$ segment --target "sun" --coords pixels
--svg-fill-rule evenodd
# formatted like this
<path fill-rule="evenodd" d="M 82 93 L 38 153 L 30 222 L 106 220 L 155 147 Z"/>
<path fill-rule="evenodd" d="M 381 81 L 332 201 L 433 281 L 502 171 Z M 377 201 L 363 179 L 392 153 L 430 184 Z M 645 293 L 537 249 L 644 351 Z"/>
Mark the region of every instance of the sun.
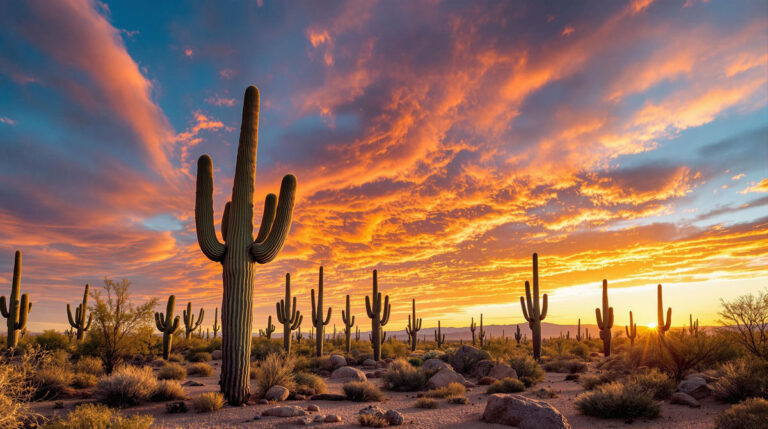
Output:
<path fill-rule="evenodd" d="M 657 326 L 657 324 L 652 322 L 647 325 L 647 327 L 650 329 L 655 329 Z"/>

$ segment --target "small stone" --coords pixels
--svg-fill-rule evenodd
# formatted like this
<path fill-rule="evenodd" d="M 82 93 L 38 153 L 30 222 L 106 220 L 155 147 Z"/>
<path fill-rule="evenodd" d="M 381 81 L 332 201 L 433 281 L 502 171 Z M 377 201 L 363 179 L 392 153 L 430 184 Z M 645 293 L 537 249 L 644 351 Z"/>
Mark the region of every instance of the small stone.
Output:
<path fill-rule="evenodd" d="M 385 414 L 386 419 L 390 425 L 395 426 L 402 425 L 404 420 L 404 419 L 403 415 L 399 412 L 395 410 L 388 410 Z"/>
<path fill-rule="evenodd" d="M 311 404 L 307 406 L 307 411 L 314 412 L 318 412 L 320 411 L 320 407 L 318 405 L 314 404 Z"/>
<path fill-rule="evenodd" d="M 693 408 L 700 408 L 701 404 L 692 396 L 682 392 L 675 392 L 671 397 L 670 402 L 671 404 L 686 405 Z"/>
<path fill-rule="evenodd" d="M 711 390 L 707 384 L 706 380 L 704 378 L 696 377 L 691 377 L 680 382 L 677 388 L 678 392 L 686 393 L 696 399 L 701 399 L 711 394 Z"/>
<path fill-rule="evenodd" d="M 504 363 L 499 363 L 493 367 L 487 375 L 494 378 L 501 380 L 501 379 L 509 377 L 513 378 L 517 378 L 517 374 L 515 370 L 508 365 Z"/>
<path fill-rule="evenodd" d="M 370 405 L 360 410 L 359 410 L 358 414 L 363 414 L 376 415 L 382 417 L 386 416 L 385 415 L 385 411 L 382 409 L 374 405 Z"/>
<path fill-rule="evenodd" d="M 426 387 L 429 389 L 433 389 L 440 388 L 449 384 L 449 383 L 456 382 L 462 384 L 466 383 L 466 379 L 460 374 L 449 368 L 444 368 L 439 371 L 430 378 L 427 383 Z"/>
<path fill-rule="evenodd" d="M 375 361 L 372 359 L 367 359 L 363 361 L 363 366 L 367 368 L 376 368 L 376 361 Z"/>
<path fill-rule="evenodd" d="M 289 417 L 301 416 L 305 416 L 306 412 L 300 407 L 296 406 L 279 406 L 265 410 L 260 414 L 263 416 Z"/>
<path fill-rule="evenodd" d="M 280 385 L 276 385 L 268 389 L 263 398 L 269 401 L 283 401 L 287 399 L 291 392 L 286 388 Z"/>
<path fill-rule="evenodd" d="M 184 386 L 202 386 L 205 384 L 190 380 L 182 384 Z"/>
<path fill-rule="evenodd" d="M 325 416 L 321 414 L 317 414 L 312 421 L 320 423 L 325 422 Z"/>
<path fill-rule="evenodd" d="M 265 399 L 260 399 L 258 402 L 258 404 L 264 405 L 269 404 L 269 401 Z"/>
<path fill-rule="evenodd" d="M 335 370 L 331 375 L 331 379 L 341 380 L 346 381 L 367 381 L 366 375 L 359 369 L 348 366 L 344 366 Z"/>
<path fill-rule="evenodd" d="M 439 359 L 427 359 L 422 365 L 423 370 L 429 373 L 433 373 L 445 368 L 450 368 L 450 366 L 445 362 Z"/>
<path fill-rule="evenodd" d="M 342 420 L 340 416 L 334 414 L 330 414 L 326 416 L 325 421 L 325 422 L 330 423 L 335 423 L 342 422 Z"/>
<path fill-rule="evenodd" d="M 302 426 L 306 426 L 311 425 L 312 421 L 312 419 L 308 417 L 303 417 L 305 418 L 300 418 L 295 421 L 295 424 Z"/>

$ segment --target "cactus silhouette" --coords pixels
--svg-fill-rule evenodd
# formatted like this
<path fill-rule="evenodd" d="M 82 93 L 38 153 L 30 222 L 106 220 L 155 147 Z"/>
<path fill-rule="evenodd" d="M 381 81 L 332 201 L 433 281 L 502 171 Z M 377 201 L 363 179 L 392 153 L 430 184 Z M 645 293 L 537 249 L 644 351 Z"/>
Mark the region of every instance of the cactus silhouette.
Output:
<path fill-rule="evenodd" d="M 476 324 L 474 321 L 474 319 L 473 317 L 471 318 L 470 329 L 472 337 L 472 345 L 475 346 L 476 344 L 476 337 L 475 333 L 477 325 Z"/>
<path fill-rule="evenodd" d="M 272 323 L 272 319 L 271 315 L 269 315 L 267 325 L 265 329 L 263 330 L 259 330 L 259 335 L 268 338 L 266 339 L 271 339 L 271 336 L 274 332 L 276 328 L 274 324 Z"/>
<path fill-rule="evenodd" d="M 417 332 L 421 330 L 422 324 L 422 319 L 416 317 L 415 303 L 415 299 L 412 299 L 412 315 L 408 315 L 408 324 L 406 328 L 406 332 L 408 336 L 411 347 L 411 351 L 415 351 L 416 347 L 417 339 Z"/>
<path fill-rule="evenodd" d="M 344 323 L 345 327 L 344 331 L 345 335 L 345 349 L 347 353 L 350 353 L 351 347 L 351 342 L 352 328 L 355 324 L 355 316 L 351 315 L 350 302 L 350 295 L 346 295 L 346 310 L 342 310 L 342 320 Z"/>
<path fill-rule="evenodd" d="M 317 299 L 317 304 L 315 300 L 315 289 L 311 290 L 312 322 L 316 330 L 315 334 L 316 346 L 316 356 L 321 357 L 323 354 L 324 328 L 329 323 L 332 312 L 332 308 L 330 306 L 327 310 L 327 316 L 323 322 L 323 314 L 323 268 L 322 265 L 319 270 L 319 279 Z"/>
<path fill-rule="evenodd" d="M 183 321 L 185 328 L 185 338 L 189 339 L 191 335 L 194 331 L 198 329 L 203 321 L 204 315 L 204 310 L 202 307 L 199 312 L 199 316 L 197 322 L 195 322 L 195 318 L 192 312 L 192 306 L 191 302 L 188 302 L 187 309 L 183 311 Z"/>
<path fill-rule="evenodd" d="M 0 312 L 7 320 L 7 348 L 13 348 L 17 347 L 19 338 L 25 331 L 29 313 L 31 310 L 32 305 L 26 293 L 22 294 L 20 299 L 21 258 L 21 252 L 16 250 L 15 254 L 11 293 L 7 306 L 5 296 L 0 297 Z"/>
<path fill-rule="evenodd" d="M 478 338 L 480 345 L 481 349 L 484 345 L 486 335 L 486 333 L 483 326 L 483 315 L 481 312 L 480 320 L 480 324 Z"/>
<path fill-rule="evenodd" d="M 87 323 L 86 320 L 85 314 L 87 310 L 87 306 L 89 290 L 89 285 L 86 283 L 82 303 L 76 308 L 75 317 L 73 318 L 70 305 L 66 306 L 67 310 L 68 320 L 71 326 L 77 330 L 76 339 L 79 341 L 83 340 L 85 332 L 89 330 L 92 320 L 92 313 L 88 315 Z"/>
<path fill-rule="evenodd" d="M 526 297 L 520 297 L 523 314 L 529 325 L 532 334 L 533 350 L 534 359 L 540 362 L 541 356 L 541 321 L 545 319 L 548 308 L 548 298 L 547 294 L 543 294 L 542 304 L 540 309 L 539 299 L 538 262 L 538 256 L 535 252 L 533 255 L 533 294 L 532 296 L 529 281 L 525 282 Z"/>
<path fill-rule="evenodd" d="M 520 344 L 522 338 L 522 334 L 519 325 L 516 325 L 516 331 L 514 335 L 515 340 L 518 345 Z"/>
<path fill-rule="evenodd" d="M 582 340 L 581 332 L 580 317 L 578 320 L 577 326 L 577 330 L 576 341 L 579 342 Z"/>
<path fill-rule="evenodd" d="M 387 337 L 387 333 L 382 329 L 384 328 L 379 328 L 379 336 L 380 344 L 382 344 L 386 341 Z M 374 341 L 374 337 L 371 331 L 368 336 L 369 340 L 373 347 Z"/>
<path fill-rule="evenodd" d="M 295 333 L 295 337 L 297 344 L 301 344 L 301 340 L 303 339 L 303 334 L 302 336 L 301 330 L 300 323 L 299 326 L 297 328 L 297 332 Z"/>
<path fill-rule="evenodd" d="M 438 326 L 436 330 L 434 332 L 434 336 L 436 344 L 438 349 L 442 347 L 442 346 L 445 342 L 445 334 L 441 334 L 441 323 L 442 322 L 438 321 Z"/>
<path fill-rule="evenodd" d="M 374 360 L 378 362 L 381 358 L 381 344 L 384 340 L 381 336 L 382 327 L 388 323 L 390 315 L 390 307 L 388 294 L 382 302 L 382 294 L 378 291 L 377 270 L 373 270 L 373 290 L 372 297 L 365 297 L 367 315 L 371 320 L 372 327 L 371 332 L 372 336 L 371 340 L 373 349 Z"/>
<path fill-rule="evenodd" d="M 283 325 L 283 334 L 284 350 L 289 354 L 291 347 L 291 331 L 296 330 L 301 323 L 304 316 L 297 310 L 296 297 L 291 301 L 290 278 L 290 274 L 286 272 L 285 293 L 285 298 L 276 303 L 277 320 Z"/>
<path fill-rule="evenodd" d="M 633 314 L 631 310 L 629 313 L 630 318 L 630 322 L 629 326 L 625 326 L 625 331 L 627 336 L 630 341 L 630 345 L 634 345 L 635 338 L 637 337 L 637 325 L 634 323 L 633 318 Z"/>
<path fill-rule="evenodd" d="M 692 314 L 689 314 L 689 333 L 694 336 L 698 335 L 699 329 L 699 322 L 697 318 L 695 322 L 694 321 L 692 317 Z"/>
<path fill-rule="evenodd" d="M 613 307 L 609 307 L 608 300 L 608 289 L 607 280 L 603 278 L 602 289 L 602 311 L 598 308 L 595 309 L 597 324 L 600 331 L 600 338 L 602 339 L 604 347 L 604 356 L 606 357 L 610 356 L 611 348 L 612 329 L 614 321 L 614 312 Z"/>
<path fill-rule="evenodd" d="M 360 341 L 360 335 L 359 326 L 356 327 L 355 337 L 355 341 Z"/>
<path fill-rule="evenodd" d="M 661 284 L 658 284 L 657 289 L 657 328 L 659 335 L 663 336 L 670 328 L 671 324 L 671 320 L 672 308 L 668 308 L 665 322 L 663 310 L 663 299 L 662 295 L 663 293 Z"/>
<path fill-rule="evenodd" d="M 215 311 L 214 323 L 212 327 L 214 333 L 213 338 L 215 339 L 217 336 L 218 331 L 220 330 L 220 326 L 218 323 L 218 309 L 216 306 Z"/>
<path fill-rule="evenodd" d="M 253 236 L 253 200 L 258 138 L 259 94 L 257 87 L 251 86 L 245 91 L 241 128 L 231 201 L 226 203 L 221 224 L 221 230 L 224 243 L 218 242 L 213 221 L 213 170 L 211 158 L 207 155 L 200 156 L 198 163 L 195 215 L 198 244 L 207 258 L 222 264 L 223 278 L 222 319 L 222 361 L 220 387 L 230 405 L 239 405 L 246 402 L 250 395 L 250 354 L 251 350 L 254 284 L 254 263 L 264 264 L 272 261 L 282 248 L 290 228 L 296 187 L 296 177 L 287 174 L 282 181 L 279 200 L 271 193 L 266 198 L 260 227 L 255 240 Z"/>
<path fill-rule="evenodd" d="M 155 312 L 155 321 L 158 330 L 163 333 L 163 359 L 167 360 L 171 351 L 174 334 L 180 330 L 180 319 L 177 315 L 174 319 L 175 295 L 170 295 L 167 302 L 166 314 Z"/>
<path fill-rule="evenodd" d="M 70 344 L 75 335 L 75 332 L 73 328 L 71 327 L 66 331 L 65 332 L 66 337 L 67 335 L 68 341 Z"/>

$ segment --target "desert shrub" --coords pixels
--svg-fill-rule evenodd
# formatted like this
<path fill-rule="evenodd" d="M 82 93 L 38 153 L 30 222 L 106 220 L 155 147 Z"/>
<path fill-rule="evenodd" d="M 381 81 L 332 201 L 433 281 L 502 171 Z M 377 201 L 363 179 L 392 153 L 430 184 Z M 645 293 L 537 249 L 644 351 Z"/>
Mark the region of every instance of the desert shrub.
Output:
<path fill-rule="evenodd" d="M 89 429 L 93 428 L 100 429 L 149 429 L 155 420 L 151 415 L 135 415 L 127 417 L 122 417 L 115 411 L 103 405 L 97 404 L 84 404 L 77 407 L 74 411 L 70 412 L 66 418 L 57 420 L 45 426 L 48 429 Z"/>
<path fill-rule="evenodd" d="M 272 354 L 279 354 L 283 350 L 282 343 L 275 340 L 268 339 L 264 337 L 253 338 L 251 350 L 251 358 L 254 360 L 263 360 Z"/>
<path fill-rule="evenodd" d="M 31 374 L 34 364 L 26 364 L 29 358 L 28 355 L 23 355 L 21 365 L 15 365 L 4 363 L 0 363 L 0 427 L 11 429 L 26 427 L 28 423 L 38 420 L 39 416 L 33 412 L 29 405 L 29 403 L 36 388 L 31 381 Z"/>
<path fill-rule="evenodd" d="M 665 372 L 672 374 L 675 379 L 681 379 L 684 375 L 692 370 L 704 370 L 736 358 L 737 351 L 729 342 L 725 335 L 711 334 L 704 332 L 694 335 L 687 334 L 685 330 L 671 332 L 667 335 L 658 337 L 663 351 L 654 362 L 648 362 L 647 366 L 656 366 Z"/>
<path fill-rule="evenodd" d="M 602 372 L 597 374 L 586 374 L 581 376 L 580 379 L 582 386 L 587 390 L 592 390 L 598 386 L 616 381 L 624 378 L 623 374 L 616 372 Z"/>
<path fill-rule="evenodd" d="M 383 376 L 385 384 L 389 390 L 402 391 L 415 391 L 423 389 L 426 385 L 427 379 L 426 375 L 422 369 L 411 365 L 403 359 L 397 359 L 391 363 Z"/>
<path fill-rule="evenodd" d="M 184 390 L 179 381 L 167 379 L 159 381 L 155 390 L 152 396 L 152 401 L 165 401 L 183 399 L 186 397 Z"/>
<path fill-rule="evenodd" d="M 70 386 L 73 380 L 73 374 L 68 368 L 59 366 L 47 366 L 36 371 L 33 376 L 33 382 L 36 388 L 34 396 L 35 400 L 50 400 L 69 395 L 73 392 Z"/>
<path fill-rule="evenodd" d="M 73 366 L 74 372 L 79 373 L 84 373 L 91 374 L 98 377 L 104 374 L 104 369 L 103 364 L 100 359 L 90 356 L 82 356 Z"/>
<path fill-rule="evenodd" d="M 768 401 L 761 398 L 751 398 L 733 406 L 719 415 L 715 421 L 715 429 L 745 429 L 764 428 L 768 427 Z"/>
<path fill-rule="evenodd" d="M 176 402 L 172 402 L 166 403 L 165 408 L 166 406 L 166 412 L 170 414 L 184 413 L 189 412 L 185 402 L 181 401 Z"/>
<path fill-rule="evenodd" d="M 208 364 L 203 362 L 197 362 L 199 363 L 194 363 L 187 366 L 187 375 L 197 375 L 202 377 L 206 377 L 210 376 L 214 373 L 214 369 Z"/>
<path fill-rule="evenodd" d="M 548 399 L 557 398 L 558 396 L 555 392 L 549 389 L 543 388 L 542 388 L 532 392 L 533 396 L 543 399 Z"/>
<path fill-rule="evenodd" d="M 382 344 L 381 351 L 382 358 L 389 359 L 399 358 L 407 356 L 410 352 L 408 348 L 407 344 L 403 343 L 399 341 L 394 341 L 391 343 L 387 342 Z"/>
<path fill-rule="evenodd" d="M 73 377 L 71 385 L 74 387 L 79 389 L 92 387 L 97 385 L 98 381 L 98 377 L 92 374 L 86 373 L 76 373 Z"/>
<path fill-rule="evenodd" d="M 63 350 L 67 348 L 69 344 L 69 340 L 67 336 L 58 332 L 54 330 L 44 330 L 42 334 L 40 334 L 35 337 L 35 341 L 38 345 L 44 349 L 51 351 L 56 350 Z"/>
<path fill-rule="evenodd" d="M 653 399 L 653 393 L 636 384 L 625 384 L 616 382 L 598 386 L 595 390 L 583 393 L 576 397 L 574 404 L 576 409 L 584 415 L 605 419 L 616 418 L 626 419 L 645 418 L 654 418 L 658 416 L 660 411 L 660 403 Z"/>
<path fill-rule="evenodd" d="M 723 402 L 734 403 L 739 402 L 750 397 L 757 397 L 768 398 L 768 362 L 755 359 L 739 359 L 723 364 L 718 370 L 718 379 L 711 385 L 715 397 Z"/>
<path fill-rule="evenodd" d="M 217 392 L 207 392 L 201 394 L 193 399 L 192 402 L 193 407 L 198 413 L 205 412 L 211 412 L 219 410 L 223 407 L 225 402 L 222 394 Z"/>
<path fill-rule="evenodd" d="M 528 377 L 534 383 L 544 379 L 545 373 L 539 364 L 531 357 L 527 355 L 515 355 L 510 358 L 509 363 L 510 367 L 516 370 L 518 378 Z"/>
<path fill-rule="evenodd" d="M 142 401 L 148 400 L 155 391 L 158 383 L 156 378 L 149 367 L 122 366 L 118 368 L 110 375 L 100 380 L 97 386 L 97 395 L 101 401 L 108 405 L 117 406 L 127 406 L 136 404 Z"/>
<path fill-rule="evenodd" d="M 424 361 L 431 359 L 439 359 L 445 361 L 447 360 L 447 356 L 445 352 L 438 350 L 434 349 L 436 350 L 430 350 L 425 352 L 420 358 Z"/>
<path fill-rule="evenodd" d="M 305 372 L 299 372 L 294 375 L 294 380 L 297 385 L 301 386 L 305 386 L 313 389 L 316 394 L 321 394 L 326 392 L 327 387 L 323 379 L 317 375 Z"/>
<path fill-rule="evenodd" d="M 548 372 L 563 373 L 581 373 L 586 371 L 587 367 L 584 363 L 574 359 L 558 359 L 546 363 L 543 365 L 543 369 Z"/>
<path fill-rule="evenodd" d="M 757 295 L 749 294 L 741 296 L 732 301 L 728 302 L 721 299 L 723 309 L 720 313 L 721 323 L 727 327 L 725 332 L 732 342 L 738 343 L 747 351 L 755 356 L 764 360 L 768 358 L 768 336 L 764 335 L 768 322 L 768 290 L 764 290 L 757 293 Z"/>
<path fill-rule="evenodd" d="M 212 360 L 211 354 L 207 352 L 195 352 L 197 353 L 193 353 L 188 356 L 188 361 L 191 362 L 207 362 Z"/>
<path fill-rule="evenodd" d="M 263 396 L 271 387 L 278 385 L 282 386 L 290 390 L 294 388 L 295 384 L 293 375 L 294 369 L 294 359 L 289 356 L 285 356 L 275 353 L 266 357 L 256 370 L 255 379 L 257 381 L 259 396 Z"/>
<path fill-rule="evenodd" d="M 411 357 L 413 358 L 409 358 L 408 361 L 412 366 L 417 367 L 423 366 L 422 365 L 423 363 L 422 359 L 415 357 Z"/>
<path fill-rule="evenodd" d="M 469 404 L 469 399 L 465 396 L 454 396 L 446 398 L 447 402 L 453 404 L 464 405 Z"/>
<path fill-rule="evenodd" d="M 373 383 L 365 381 L 367 382 L 348 382 L 343 385 L 342 389 L 347 399 L 356 402 L 378 402 L 383 400 L 385 396 Z"/>
<path fill-rule="evenodd" d="M 184 362 L 184 357 L 182 354 L 178 353 L 171 353 L 170 355 L 169 353 L 168 361 L 171 362 L 181 363 Z"/>
<path fill-rule="evenodd" d="M 510 377 L 508 377 L 501 380 L 495 382 L 488 386 L 487 391 L 488 394 L 499 393 L 513 393 L 520 392 L 525 390 L 525 385 L 521 380 Z"/>
<path fill-rule="evenodd" d="M 177 363 L 168 363 L 163 367 L 158 370 L 157 378 L 161 380 L 183 380 L 186 378 L 187 372 L 185 368 Z"/>
<path fill-rule="evenodd" d="M 588 345 L 581 342 L 574 344 L 570 349 L 571 354 L 580 358 L 583 360 L 588 360 L 590 352 Z"/>
<path fill-rule="evenodd" d="M 415 403 L 415 407 L 417 408 L 428 409 L 435 409 L 439 407 L 439 406 L 438 402 L 434 399 L 426 397 L 421 397 L 423 398 L 418 398 Z"/>
<path fill-rule="evenodd" d="M 361 426 L 366 427 L 370 427 L 379 428 L 388 426 L 388 422 L 386 418 L 382 416 L 375 414 L 358 414 L 358 422 Z"/>
<path fill-rule="evenodd" d="M 455 353 L 451 353 L 452 358 L 451 362 L 457 372 L 464 373 L 471 371 L 479 361 L 491 359 L 489 352 L 482 350 L 462 354 L 460 359 Z M 447 356 L 450 351 L 446 351 Z"/>
<path fill-rule="evenodd" d="M 671 379 L 664 373 L 654 368 L 649 371 L 631 376 L 629 378 L 629 383 L 636 384 L 653 394 L 654 399 L 660 400 L 669 398 L 676 388 L 675 380 Z"/>
<path fill-rule="evenodd" d="M 452 382 L 442 387 L 436 389 L 428 390 L 424 395 L 425 397 L 434 398 L 444 398 L 454 396 L 462 396 L 466 393 L 466 389 L 464 385 L 456 382 Z"/>

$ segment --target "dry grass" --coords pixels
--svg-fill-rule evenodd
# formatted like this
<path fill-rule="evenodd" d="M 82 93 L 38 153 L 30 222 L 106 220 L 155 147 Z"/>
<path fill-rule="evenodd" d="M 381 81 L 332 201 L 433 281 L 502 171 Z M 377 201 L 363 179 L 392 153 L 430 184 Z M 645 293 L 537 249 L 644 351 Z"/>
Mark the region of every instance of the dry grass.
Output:
<path fill-rule="evenodd" d="M 72 370 L 76 373 L 84 373 L 91 374 L 98 377 L 104 374 L 104 370 L 103 365 L 101 360 L 97 358 L 89 356 L 82 356 L 74 365 Z"/>
<path fill-rule="evenodd" d="M 391 363 L 388 369 L 383 376 L 384 381 L 387 389 L 397 391 L 416 391 L 421 390 L 426 386 L 427 378 L 425 372 L 421 368 L 412 366 L 408 361 L 401 359 L 397 359 Z"/>
<path fill-rule="evenodd" d="M 521 392 L 525 390 L 525 386 L 523 382 L 515 378 L 508 377 L 501 380 L 495 382 L 488 386 L 487 391 L 488 394 L 499 393 L 514 393 Z"/>
<path fill-rule="evenodd" d="M 184 367 L 177 363 L 168 363 L 157 372 L 157 378 L 161 380 L 183 380 L 186 378 L 187 372 Z"/>
<path fill-rule="evenodd" d="M 184 356 L 178 353 L 170 353 L 169 356 L 168 361 L 171 362 L 175 362 L 180 363 L 184 362 Z"/>
<path fill-rule="evenodd" d="M 100 380 L 97 386 L 97 395 L 102 402 L 112 406 L 127 406 L 136 404 L 149 399 L 155 393 L 158 382 L 151 369 L 147 367 L 123 366 L 114 371 L 112 374 Z"/>
<path fill-rule="evenodd" d="M 435 409 L 439 407 L 439 406 L 438 402 L 434 399 L 426 397 L 421 397 L 423 398 L 418 398 L 415 403 L 415 407 L 417 408 L 426 409 Z"/>
<path fill-rule="evenodd" d="M 358 422 L 361 426 L 366 427 L 370 427 L 379 428 L 388 426 L 388 421 L 382 416 L 371 414 L 358 414 Z"/>
<path fill-rule="evenodd" d="M 461 384 L 456 382 L 452 382 L 447 385 L 437 389 L 428 390 L 424 396 L 431 398 L 443 398 L 455 396 L 461 396 L 465 395 L 466 391 L 465 386 Z"/>
<path fill-rule="evenodd" d="M 741 401 L 750 397 L 764 397 L 768 396 L 768 363 L 754 359 L 739 359 L 734 361 L 723 364 L 719 370 L 719 377 L 717 381 L 712 384 L 713 393 L 716 398 L 721 401 L 731 403 L 736 403 Z"/>
<path fill-rule="evenodd" d="M 469 404 L 469 399 L 465 396 L 453 396 L 451 397 L 446 398 L 447 402 L 452 404 L 465 405 Z"/>
<path fill-rule="evenodd" d="M 363 382 L 359 381 L 357 382 L 351 382 L 345 383 L 342 387 L 344 393 L 348 400 L 359 402 L 378 402 L 383 400 L 385 396 L 372 382 Z"/>
<path fill-rule="evenodd" d="M 203 377 L 207 377 L 212 375 L 214 373 L 214 369 L 208 364 L 203 362 L 194 363 L 187 366 L 187 375 L 195 375 Z"/>
<path fill-rule="evenodd" d="M 660 400 L 669 398 L 676 388 L 676 382 L 666 374 L 654 368 L 649 371 L 631 376 L 629 378 L 629 383 L 637 384 L 646 390 L 652 393 L 654 398 Z"/>
<path fill-rule="evenodd" d="M 74 374 L 72 381 L 72 386 L 79 389 L 87 388 L 92 387 L 97 385 L 98 381 L 98 377 L 92 374 L 82 372 L 84 373 L 78 373 Z"/>
<path fill-rule="evenodd" d="M 105 429 L 149 429 L 155 420 L 151 415 L 135 415 L 128 417 L 122 417 L 115 411 L 103 405 L 95 404 L 84 404 L 79 406 L 65 418 L 57 420 L 45 426 L 48 429 L 86 429 L 90 428 Z"/>
<path fill-rule="evenodd" d="M 23 361 L 21 365 L 4 364 L 0 364 L 0 427 L 10 429 L 15 429 L 25 427 L 25 423 L 36 420 L 40 417 L 30 409 L 29 404 L 35 389 L 33 385 L 30 381 L 30 376 L 31 366 L 26 366 Z"/>
<path fill-rule="evenodd" d="M 284 356 L 274 353 L 267 356 L 256 370 L 255 377 L 258 387 L 258 395 L 262 396 L 272 387 L 278 385 L 282 386 L 290 390 L 294 389 L 295 385 L 293 373 L 294 373 L 294 359 L 289 356 Z"/>
<path fill-rule="evenodd" d="M 32 378 L 36 389 L 34 397 L 38 400 L 52 400 L 64 396 L 71 395 L 73 392 L 70 386 L 72 383 L 74 375 L 68 368 L 60 366 L 49 366 L 38 369 L 34 374 Z"/>
<path fill-rule="evenodd" d="M 191 362 L 207 362 L 212 360 L 212 357 L 210 353 L 204 352 L 197 352 L 190 355 L 189 354 L 188 361 Z"/>
<path fill-rule="evenodd" d="M 764 428 L 768 427 L 768 401 L 761 398 L 751 398 L 733 406 L 719 415 L 715 421 L 715 429 L 743 429 Z"/>
<path fill-rule="evenodd" d="M 222 394 L 217 392 L 207 392 L 195 397 L 192 401 L 193 408 L 199 413 L 206 412 L 213 412 L 218 410 L 223 407 L 225 402 Z"/>
<path fill-rule="evenodd" d="M 595 390 L 584 393 L 576 397 L 574 404 L 577 410 L 585 415 L 606 419 L 616 418 L 621 419 L 654 418 L 658 416 L 660 411 L 660 403 L 655 400 L 652 392 L 636 384 L 625 384 L 616 382 L 598 386 Z"/>
<path fill-rule="evenodd" d="M 157 387 L 152 396 L 152 401 L 164 401 L 185 399 L 186 395 L 182 386 L 177 380 L 162 380 L 158 382 Z"/>
<path fill-rule="evenodd" d="M 313 389 L 316 394 L 321 394 L 326 392 L 327 388 L 326 384 L 322 378 L 314 374 L 309 373 L 305 372 L 299 372 L 294 375 L 294 380 L 297 385 L 301 386 L 305 386 Z"/>

